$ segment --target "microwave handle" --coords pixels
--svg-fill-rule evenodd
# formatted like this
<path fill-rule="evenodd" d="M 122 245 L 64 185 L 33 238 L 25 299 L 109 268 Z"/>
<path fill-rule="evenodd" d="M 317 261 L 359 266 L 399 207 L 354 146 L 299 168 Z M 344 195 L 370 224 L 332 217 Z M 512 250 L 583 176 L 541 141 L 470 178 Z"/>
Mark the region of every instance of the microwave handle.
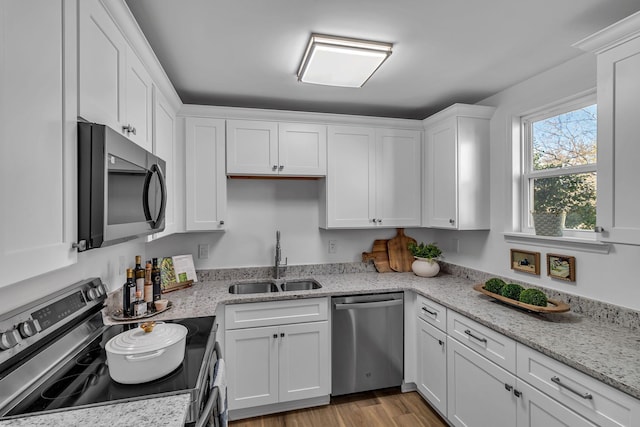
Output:
<path fill-rule="evenodd" d="M 144 207 L 145 215 L 148 220 L 153 220 L 153 227 L 155 228 L 157 224 L 163 220 L 165 214 L 166 208 L 167 197 L 166 190 L 166 182 L 162 171 L 158 164 L 155 164 L 151 166 L 150 170 L 147 174 L 145 182 Z M 156 219 L 154 221 L 151 217 L 150 209 L 149 204 L 149 185 L 151 178 L 154 173 L 157 173 L 159 179 L 161 191 L 161 205 L 160 210 Z"/>

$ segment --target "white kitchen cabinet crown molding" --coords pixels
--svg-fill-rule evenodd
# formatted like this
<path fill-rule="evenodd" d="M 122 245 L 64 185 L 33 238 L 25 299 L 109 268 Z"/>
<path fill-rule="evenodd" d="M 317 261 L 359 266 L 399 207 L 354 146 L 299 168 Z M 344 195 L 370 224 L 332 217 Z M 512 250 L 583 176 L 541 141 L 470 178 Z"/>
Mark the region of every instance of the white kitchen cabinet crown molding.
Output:
<path fill-rule="evenodd" d="M 226 119 L 251 120 L 282 122 L 295 122 L 305 123 L 346 125 L 415 130 L 422 130 L 422 120 L 363 116 L 323 113 L 245 108 L 232 107 L 207 106 L 186 104 L 178 112 L 178 116 L 191 117 L 200 117 Z"/>
<path fill-rule="evenodd" d="M 156 55 L 124 0 L 100 0 L 104 7 L 111 16 L 121 32 L 127 40 L 135 53 L 144 65 L 151 76 L 152 80 L 163 94 L 174 110 L 178 111 L 183 104 L 173 85 L 166 74 Z"/>
<path fill-rule="evenodd" d="M 483 119 L 491 119 L 495 111 L 495 107 L 470 104 L 466 104 L 456 103 L 445 109 L 426 118 L 422 121 L 425 128 L 429 127 L 443 120 L 453 117 L 465 117 Z"/>
<path fill-rule="evenodd" d="M 640 36 L 640 12 L 637 12 L 573 44 L 572 46 L 585 51 L 597 54 L 601 53 L 627 42 L 632 39 Z"/>

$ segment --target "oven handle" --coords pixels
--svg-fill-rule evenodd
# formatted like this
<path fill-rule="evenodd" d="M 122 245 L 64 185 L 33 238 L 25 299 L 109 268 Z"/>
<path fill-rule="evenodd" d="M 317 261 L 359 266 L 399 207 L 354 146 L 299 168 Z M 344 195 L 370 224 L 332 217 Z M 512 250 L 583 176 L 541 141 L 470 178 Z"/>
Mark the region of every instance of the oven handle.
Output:
<path fill-rule="evenodd" d="M 211 393 L 203 411 L 199 416 L 198 420 L 194 427 L 202 427 L 206 426 L 209 420 L 214 409 L 214 405 L 217 405 L 218 398 L 219 392 L 218 387 L 214 387 Z"/>

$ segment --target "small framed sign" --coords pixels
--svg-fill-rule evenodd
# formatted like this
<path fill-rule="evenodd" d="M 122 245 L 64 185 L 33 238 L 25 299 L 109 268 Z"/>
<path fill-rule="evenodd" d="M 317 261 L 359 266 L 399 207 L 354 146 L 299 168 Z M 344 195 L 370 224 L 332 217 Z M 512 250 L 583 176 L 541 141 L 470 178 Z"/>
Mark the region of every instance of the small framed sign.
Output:
<path fill-rule="evenodd" d="M 575 257 L 556 254 L 547 254 L 547 275 L 553 278 L 568 281 L 575 281 L 576 272 L 575 271 Z"/>
<path fill-rule="evenodd" d="M 540 275 L 540 252 L 533 252 L 516 249 L 510 249 L 510 260 L 511 268 L 515 270 L 535 275 Z"/>

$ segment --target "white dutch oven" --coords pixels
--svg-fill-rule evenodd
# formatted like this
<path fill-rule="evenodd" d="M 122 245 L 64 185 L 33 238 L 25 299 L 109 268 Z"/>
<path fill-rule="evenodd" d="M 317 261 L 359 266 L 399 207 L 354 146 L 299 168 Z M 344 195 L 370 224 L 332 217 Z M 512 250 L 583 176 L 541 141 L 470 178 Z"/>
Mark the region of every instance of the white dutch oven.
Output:
<path fill-rule="evenodd" d="M 142 328 L 138 328 L 123 332 L 107 341 L 106 350 L 110 376 L 114 381 L 124 384 L 136 384 L 151 381 L 170 373 L 182 363 L 184 357 L 187 328 L 179 324 L 158 323 L 151 332 L 146 333 Z"/>

